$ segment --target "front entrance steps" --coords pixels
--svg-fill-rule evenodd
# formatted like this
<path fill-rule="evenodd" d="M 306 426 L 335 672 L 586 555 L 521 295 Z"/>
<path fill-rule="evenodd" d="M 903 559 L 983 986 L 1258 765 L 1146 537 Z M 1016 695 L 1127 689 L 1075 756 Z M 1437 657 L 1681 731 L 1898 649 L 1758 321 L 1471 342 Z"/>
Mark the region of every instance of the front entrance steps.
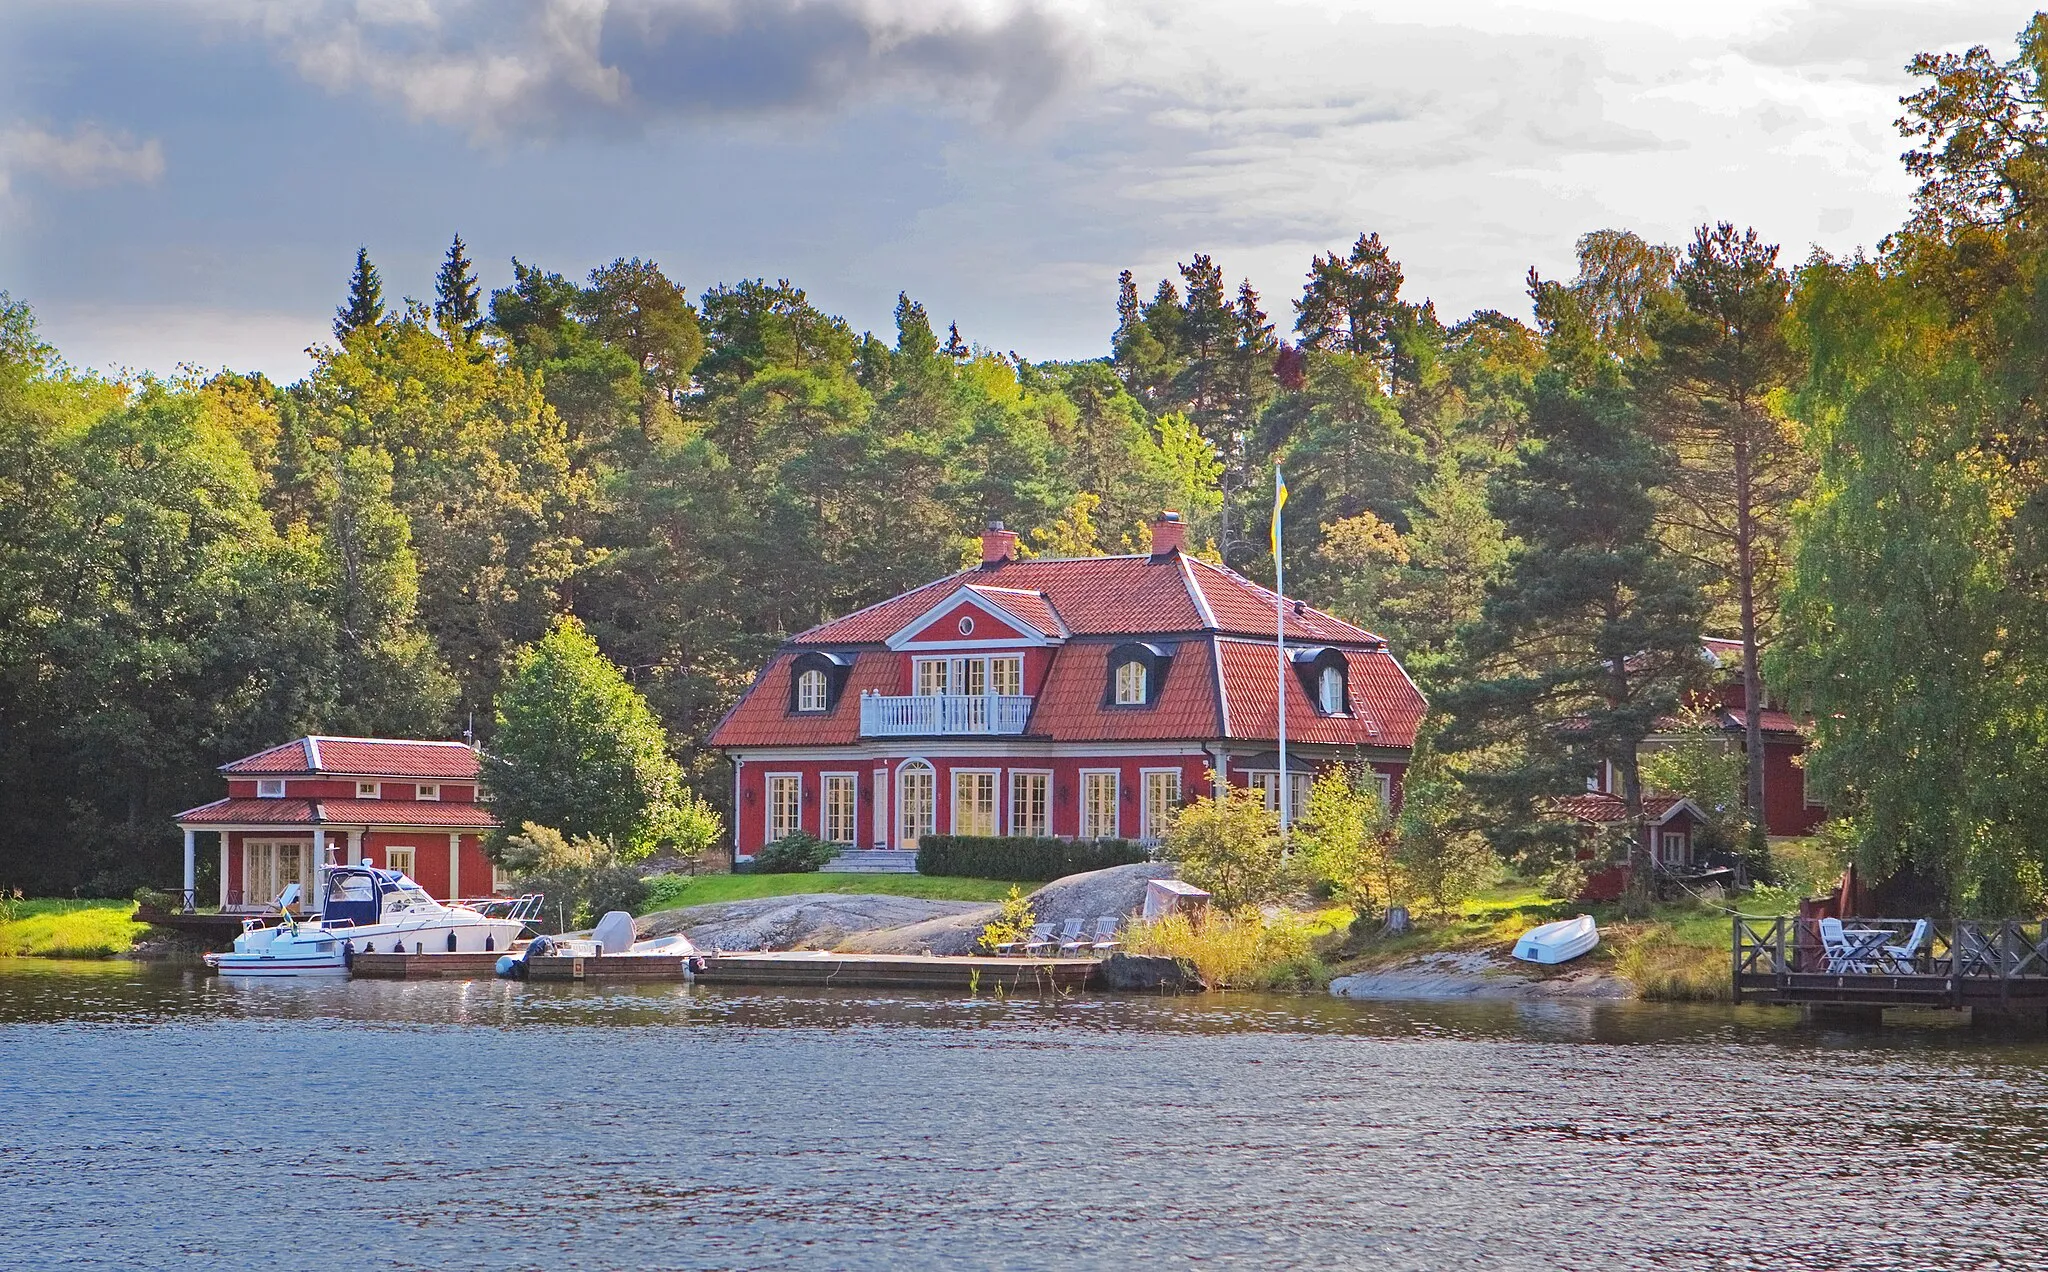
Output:
<path fill-rule="evenodd" d="M 852 850 L 844 852 L 821 867 L 823 872 L 848 873 L 894 873 L 917 874 L 916 852 L 891 850 Z"/>

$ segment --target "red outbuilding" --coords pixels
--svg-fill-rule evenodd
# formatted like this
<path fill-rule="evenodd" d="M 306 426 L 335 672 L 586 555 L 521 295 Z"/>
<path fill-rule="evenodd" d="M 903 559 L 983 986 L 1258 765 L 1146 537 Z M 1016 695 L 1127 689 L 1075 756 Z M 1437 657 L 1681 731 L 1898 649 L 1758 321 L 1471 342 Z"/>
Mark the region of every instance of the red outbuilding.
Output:
<path fill-rule="evenodd" d="M 196 904 L 196 839 L 201 832 L 218 835 L 220 906 L 224 909 L 270 907 L 289 884 L 298 882 L 307 897 L 313 897 L 318 865 L 368 862 L 405 872 L 437 899 L 489 896 L 497 890 L 493 865 L 483 853 L 482 838 L 498 824 L 477 799 L 477 752 L 461 742 L 308 736 L 223 765 L 228 796 L 177 815 L 184 838 L 184 883 L 187 906 Z"/>
<path fill-rule="evenodd" d="M 1299 809 L 1316 770 L 1339 761 L 1368 763 L 1394 802 L 1426 703 L 1381 637 L 1299 603 L 1281 604 L 1273 592 L 1183 551 L 1184 524 L 1169 513 L 1153 525 L 1150 554 L 1073 559 L 1018 559 L 1016 535 L 996 525 L 982 536 L 982 564 L 803 632 L 786 642 L 710 736 L 733 763 L 735 852 L 744 861 L 767 843 L 800 830 L 853 851 L 909 851 L 923 835 L 942 833 L 1157 839 L 1172 812 L 1208 788 L 1209 774 L 1279 796 L 1278 691 L 1286 694 L 1289 800 Z M 1284 620 L 1284 660 L 1275 629 Z"/>

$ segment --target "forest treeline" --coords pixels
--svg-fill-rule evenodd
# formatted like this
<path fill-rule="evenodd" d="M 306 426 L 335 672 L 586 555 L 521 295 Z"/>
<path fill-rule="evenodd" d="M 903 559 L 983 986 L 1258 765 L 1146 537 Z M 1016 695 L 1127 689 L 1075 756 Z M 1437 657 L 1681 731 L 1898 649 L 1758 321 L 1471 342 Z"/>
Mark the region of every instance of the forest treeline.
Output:
<path fill-rule="evenodd" d="M 1702 631 L 1745 640 L 1747 670 L 1815 720 L 1808 779 L 1871 870 L 1908 873 L 1965 908 L 2038 908 L 2048 847 L 2028 830 L 2048 772 L 2044 375 L 2048 377 L 2048 119 L 2039 72 L 2048 26 L 2037 16 L 2010 62 L 1984 51 L 1919 57 L 1901 125 L 1919 188 L 1909 221 L 1867 253 L 1791 260 L 1762 232 L 1714 223 L 1674 246 L 1610 228 L 1583 235 L 1571 277 L 1527 277 L 1528 316 L 1485 311 L 1451 321 L 1411 294 L 1394 246 L 1370 232 L 1309 262 L 1300 294 L 1268 299 L 1201 252 L 1164 279 L 1118 279 L 1117 324 L 1100 359 L 1045 363 L 981 347 L 899 295 L 893 332 L 859 332 L 785 280 L 687 287 L 649 259 L 623 258 L 576 279 L 515 259 L 511 286 L 484 296 L 458 237 L 425 304 L 390 305 L 365 250 L 309 375 L 288 386 L 238 372 L 118 381 L 75 370 L 40 340 L 26 304 L 0 304 L 0 885 L 107 892 L 176 876 L 171 813 L 217 794 L 216 764 L 307 731 L 490 738 L 496 692 L 512 655 L 571 613 L 654 707 L 690 783 L 715 805 L 730 789 L 703 737 L 785 635 L 958 568 L 989 519 L 1023 530 L 1028 551 L 1061 555 L 1138 550 L 1158 509 L 1180 509 L 1200 550 L 1257 579 L 1272 577 L 1265 533 L 1274 463 L 1289 477 L 1289 592 L 1386 634 L 1436 705 L 1417 778 L 1457 793 L 1454 817 L 1514 859 L 1540 867 L 1562 843 L 1540 807 L 1609 761 L 1637 799 L 1639 745 L 1700 681 Z"/>

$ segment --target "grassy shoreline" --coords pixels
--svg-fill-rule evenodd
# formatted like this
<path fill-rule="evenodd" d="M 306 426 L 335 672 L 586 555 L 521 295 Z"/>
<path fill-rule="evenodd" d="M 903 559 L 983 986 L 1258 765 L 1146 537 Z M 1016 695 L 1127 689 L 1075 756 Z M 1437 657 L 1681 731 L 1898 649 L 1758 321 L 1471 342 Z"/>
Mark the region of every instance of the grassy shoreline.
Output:
<path fill-rule="evenodd" d="M 151 928 L 132 919 L 136 905 L 132 900 L 102 899 L 37 899 L 7 902 L 0 909 L 0 957 L 21 957 L 101 959 L 125 956 Z"/>
<path fill-rule="evenodd" d="M 649 893 L 640 913 L 718 903 L 811 893 L 887 895 L 932 900 L 1000 902 L 1014 885 L 1028 894 L 1042 884 L 974 878 L 893 874 L 819 872 L 815 873 L 765 874 L 661 875 L 648 878 Z"/>

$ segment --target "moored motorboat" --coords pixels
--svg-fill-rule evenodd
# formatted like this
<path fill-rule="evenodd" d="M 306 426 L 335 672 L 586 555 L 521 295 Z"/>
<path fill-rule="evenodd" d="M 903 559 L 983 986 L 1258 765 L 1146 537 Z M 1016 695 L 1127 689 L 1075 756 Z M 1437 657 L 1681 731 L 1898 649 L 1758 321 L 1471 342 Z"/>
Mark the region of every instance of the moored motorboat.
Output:
<path fill-rule="evenodd" d="M 497 960 L 495 967 L 497 976 L 513 979 L 527 979 L 530 958 L 547 956 L 600 957 L 668 956 L 684 958 L 693 970 L 702 968 L 696 947 L 682 934 L 637 941 L 633 916 L 625 911 L 607 912 L 588 938 L 565 936 L 538 936 L 524 947 Z"/>
<path fill-rule="evenodd" d="M 1531 929 L 1520 937 L 1513 948 L 1513 958 L 1539 964 L 1558 964 L 1580 957 L 1595 947 L 1599 939 L 1599 931 L 1592 916 L 1583 914 L 1574 918 L 1545 924 Z"/>
<path fill-rule="evenodd" d="M 274 926 L 261 919 L 248 919 L 231 952 L 205 955 L 205 962 L 220 974 L 246 976 L 296 976 L 345 974 L 355 955 L 369 953 L 485 952 L 510 949 L 540 905 L 538 895 L 489 904 L 443 904 L 403 873 L 368 866 L 327 868 L 323 910 L 316 919 L 300 921 L 288 913 Z"/>

